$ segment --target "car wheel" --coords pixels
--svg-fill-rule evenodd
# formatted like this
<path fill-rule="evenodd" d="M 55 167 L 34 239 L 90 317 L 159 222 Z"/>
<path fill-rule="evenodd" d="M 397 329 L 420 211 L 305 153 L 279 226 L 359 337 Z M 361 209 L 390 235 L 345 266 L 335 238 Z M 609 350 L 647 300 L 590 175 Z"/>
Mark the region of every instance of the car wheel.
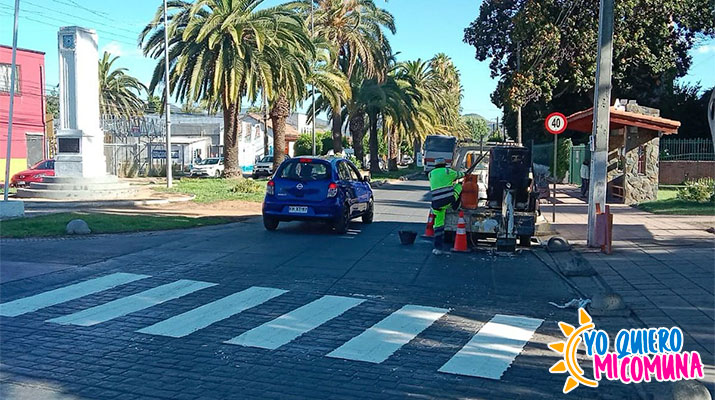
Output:
<path fill-rule="evenodd" d="M 220 170 L 216 170 L 215 172 L 215 176 L 216 178 L 220 178 L 221 176 L 221 172 Z"/>
<path fill-rule="evenodd" d="M 275 231 L 277 228 L 279 224 L 279 220 L 276 218 L 264 215 L 263 218 L 263 223 L 266 230 L 271 231 Z"/>
<path fill-rule="evenodd" d="M 344 204 L 343 208 L 340 216 L 338 216 L 333 225 L 333 227 L 338 234 L 343 234 L 347 232 L 351 218 L 350 217 L 350 208 L 348 204 Z"/>
<path fill-rule="evenodd" d="M 362 222 L 366 224 L 369 224 L 373 222 L 374 216 L 374 204 L 373 199 L 370 199 L 367 211 L 363 214 L 362 218 Z"/>

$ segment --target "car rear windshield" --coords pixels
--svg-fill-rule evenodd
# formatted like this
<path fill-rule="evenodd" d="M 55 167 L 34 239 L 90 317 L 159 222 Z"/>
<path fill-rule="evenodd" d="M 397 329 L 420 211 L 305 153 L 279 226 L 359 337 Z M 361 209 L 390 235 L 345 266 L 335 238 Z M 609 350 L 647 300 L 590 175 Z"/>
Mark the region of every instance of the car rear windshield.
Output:
<path fill-rule="evenodd" d="M 314 181 L 328 179 L 329 177 L 329 173 L 328 164 L 321 162 L 312 161 L 310 162 L 302 162 L 297 160 L 285 163 L 279 174 L 279 177 L 285 179 L 305 181 Z"/>
<path fill-rule="evenodd" d="M 446 152 L 453 153 L 456 143 L 456 138 L 448 136 L 428 136 L 425 141 L 424 147 L 425 151 Z"/>
<path fill-rule="evenodd" d="M 217 158 L 209 158 L 211 159 L 206 159 L 204 164 L 202 165 L 215 165 L 219 163 L 219 159 Z"/>

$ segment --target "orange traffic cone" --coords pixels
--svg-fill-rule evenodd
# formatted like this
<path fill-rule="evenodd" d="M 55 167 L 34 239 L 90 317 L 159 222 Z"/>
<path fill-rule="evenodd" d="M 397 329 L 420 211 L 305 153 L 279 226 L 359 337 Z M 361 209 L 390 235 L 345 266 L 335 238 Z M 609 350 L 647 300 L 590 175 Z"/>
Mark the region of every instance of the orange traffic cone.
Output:
<path fill-rule="evenodd" d="M 455 252 L 468 252 L 470 251 L 467 244 L 466 223 L 464 217 L 464 211 L 460 210 L 458 222 L 454 244 L 452 251 Z"/>
<path fill-rule="evenodd" d="M 435 215 L 432 210 L 431 208 L 430 210 L 426 227 L 425 232 L 422 236 L 422 237 L 426 238 L 430 238 L 434 237 L 434 229 Z"/>

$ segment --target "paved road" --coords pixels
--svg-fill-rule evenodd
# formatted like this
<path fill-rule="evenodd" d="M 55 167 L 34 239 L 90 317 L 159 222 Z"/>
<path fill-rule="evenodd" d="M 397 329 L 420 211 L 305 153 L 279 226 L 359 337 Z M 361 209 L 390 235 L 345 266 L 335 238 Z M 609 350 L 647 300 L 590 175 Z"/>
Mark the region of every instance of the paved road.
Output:
<path fill-rule="evenodd" d="M 353 224 L 349 233 L 339 237 L 320 225 L 300 223 L 281 224 L 277 232 L 265 232 L 258 218 L 230 225 L 150 234 L 111 235 L 61 240 L 7 240 L 2 242 L 3 282 L 0 286 L 0 398 L 182 399 L 197 398 L 486 398 L 560 398 L 565 376 L 550 374 L 547 369 L 559 359 L 546 345 L 563 338 L 556 321 L 576 322 L 575 310 L 560 310 L 547 305 L 548 301 L 563 302 L 577 295 L 529 251 L 508 257 L 496 257 L 485 251 L 436 258 L 430 254 L 431 244 L 420 239 L 414 246 L 400 246 L 397 234 L 398 229 L 422 230 L 427 211 L 425 181 L 398 183 L 376 191 L 377 215 L 373 225 Z M 599 390 L 579 388 L 575 398 L 630 398 L 633 386 L 603 383 Z"/>

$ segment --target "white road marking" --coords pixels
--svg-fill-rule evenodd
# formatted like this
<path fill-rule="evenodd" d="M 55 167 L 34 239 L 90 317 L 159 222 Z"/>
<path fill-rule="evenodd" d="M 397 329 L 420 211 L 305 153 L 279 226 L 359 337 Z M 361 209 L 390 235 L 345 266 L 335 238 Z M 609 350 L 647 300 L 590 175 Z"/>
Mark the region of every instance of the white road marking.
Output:
<path fill-rule="evenodd" d="M 286 344 L 352 308 L 366 300 L 347 297 L 333 296 L 328 295 L 314 301 L 244 333 L 224 343 L 269 349 L 276 349 Z"/>
<path fill-rule="evenodd" d="M 196 291 L 217 285 L 215 283 L 211 283 L 189 280 L 180 280 L 157 287 L 132 295 L 122 298 L 97 306 L 64 316 L 48 320 L 48 322 L 52 322 L 65 325 L 73 325 L 90 326 L 138 311 L 174 299 L 178 298 Z"/>
<path fill-rule="evenodd" d="M 36 311 L 40 309 L 55 305 L 73 300 L 142 279 L 148 278 L 148 275 L 143 275 L 127 273 L 114 273 L 56 289 L 8 302 L 0 305 L 0 316 L 13 317 Z"/>
<path fill-rule="evenodd" d="M 532 318 L 497 314 L 474 335 L 470 341 L 439 369 L 440 372 L 499 380 L 544 320 Z"/>
<path fill-rule="evenodd" d="M 409 342 L 436 321 L 446 314 L 450 310 L 439 308 L 411 305 L 406 305 L 382 320 L 361 334 L 352 339 L 327 355 L 329 357 L 377 363 L 383 362 L 401 347 Z"/>
<path fill-rule="evenodd" d="M 141 333 L 179 338 L 185 336 L 204 328 L 216 322 L 223 320 L 248 309 L 259 305 L 271 299 L 287 292 L 286 290 L 262 287 L 252 287 L 242 291 L 222 298 L 142 329 L 137 331 Z"/>

